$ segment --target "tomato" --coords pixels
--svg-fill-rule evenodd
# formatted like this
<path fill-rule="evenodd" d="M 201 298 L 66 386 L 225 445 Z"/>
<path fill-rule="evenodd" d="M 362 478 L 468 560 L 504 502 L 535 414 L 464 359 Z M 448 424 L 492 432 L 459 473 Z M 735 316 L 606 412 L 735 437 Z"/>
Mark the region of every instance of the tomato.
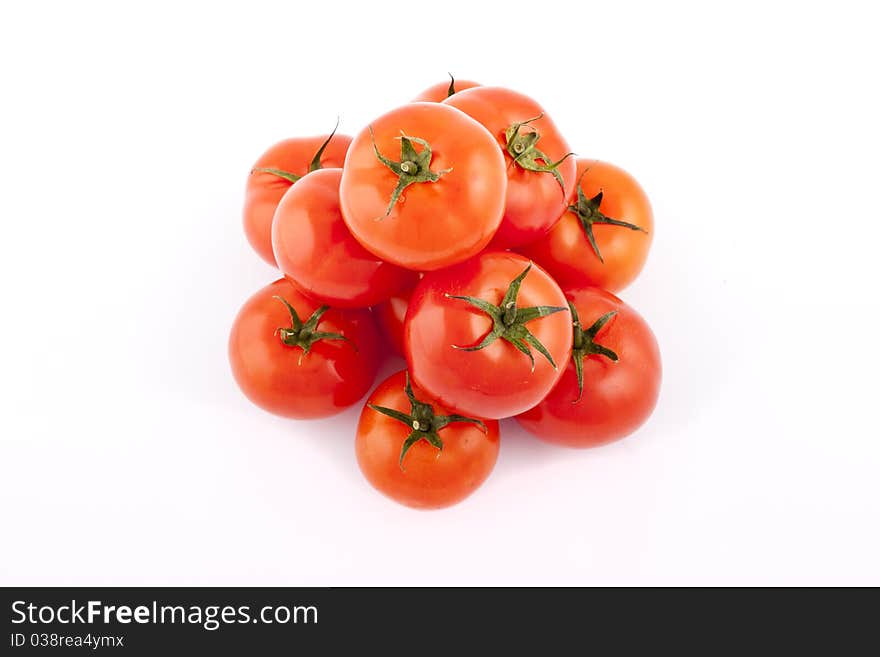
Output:
<path fill-rule="evenodd" d="M 279 202 L 291 185 L 311 171 L 326 167 L 341 167 L 351 140 L 350 136 L 335 134 L 335 130 L 331 135 L 287 139 L 272 146 L 256 161 L 247 180 L 243 218 L 245 233 L 254 250 L 270 265 L 276 266 L 271 239 L 271 229 L 274 213 Z"/>
<path fill-rule="evenodd" d="M 355 445 L 358 464 L 368 481 L 381 492 L 404 505 L 419 508 L 441 508 L 461 501 L 481 485 L 492 471 L 499 451 L 499 427 L 497 421 L 470 418 L 454 414 L 416 386 L 412 386 L 405 372 L 401 371 L 389 377 L 374 390 L 360 416 Z"/>
<path fill-rule="evenodd" d="M 403 338 L 403 324 L 412 290 L 410 289 L 392 296 L 387 300 L 372 309 L 381 333 L 385 336 L 390 346 L 400 355 L 404 355 Z"/>
<path fill-rule="evenodd" d="M 444 405 L 463 413 L 496 419 L 518 414 L 536 405 L 552 388 L 559 378 L 570 355 L 572 340 L 571 323 L 567 303 L 562 291 L 547 273 L 520 255 L 508 252 L 487 252 L 449 269 L 427 273 L 412 294 L 404 323 L 404 347 L 410 373 L 415 383 Z"/>
<path fill-rule="evenodd" d="M 480 86 L 479 83 L 468 80 L 455 80 L 450 73 L 450 82 L 443 82 L 430 86 L 413 99 L 414 101 L 435 102 L 441 102 L 456 93 L 469 88 Z"/>
<path fill-rule="evenodd" d="M 594 447 L 622 438 L 633 432 L 648 419 L 657 402 L 661 379 L 661 363 L 658 345 L 651 329 L 638 313 L 611 293 L 597 288 L 567 288 L 567 295 L 574 309 L 575 348 L 562 377 L 552 392 L 535 407 L 515 418 L 523 427 L 543 440 L 572 447 Z M 582 387 L 578 381 L 578 369 L 582 372 Z"/>
<path fill-rule="evenodd" d="M 280 279 L 261 289 L 244 304 L 234 321 L 229 341 L 229 357 L 234 378 L 246 396 L 261 408 L 281 416 L 296 418 L 312 418 L 332 415 L 360 400 L 373 383 L 378 367 L 378 336 L 369 310 L 329 309 L 306 297 L 285 279 Z"/>
<path fill-rule="evenodd" d="M 411 269 L 423 271 L 445 267 L 463 260 L 482 250 L 492 237 L 501 221 L 507 177 L 504 160 L 493 138 L 480 124 L 454 108 L 439 103 L 411 103 L 383 115 L 356 136 L 346 157 L 340 191 L 341 206 L 344 219 L 355 238 L 368 250 L 386 261 Z"/>
<path fill-rule="evenodd" d="M 488 129 L 506 155 L 508 182 L 504 219 L 491 245 L 498 248 L 511 248 L 537 239 L 553 226 L 564 211 L 575 182 L 575 164 L 566 142 L 551 119 L 537 102 L 526 96 L 507 89 L 495 87 L 477 87 L 457 93 L 443 103 L 458 108 L 478 121 Z"/>
<path fill-rule="evenodd" d="M 546 268 L 563 287 L 592 285 L 616 292 L 634 280 L 645 264 L 653 235 L 653 214 L 649 200 L 638 182 L 627 172 L 609 163 L 579 158 L 577 162 L 577 174 L 579 182 L 569 200 L 569 206 L 558 223 L 544 237 L 519 250 Z"/>
<path fill-rule="evenodd" d="M 367 251 L 354 238 L 344 223 L 339 207 L 339 185 L 343 170 L 334 168 L 313 172 L 289 189 L 278 205 L 272 227 L 272 238 L 276 260 L 281 271 L 312 298 L 332 306 L 341 307 L 366 307 L 382 302 L 393 294 L 413 286 L 417 280 L 416 273 L 385 262 Z"/>

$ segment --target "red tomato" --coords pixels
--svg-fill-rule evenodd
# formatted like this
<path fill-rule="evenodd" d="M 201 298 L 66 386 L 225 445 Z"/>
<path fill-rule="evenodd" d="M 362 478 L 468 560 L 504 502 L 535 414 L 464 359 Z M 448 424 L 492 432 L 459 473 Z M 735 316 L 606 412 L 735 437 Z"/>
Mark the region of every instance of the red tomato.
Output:
<path fill-rule="evenodd" d="M 229 341 L 229 357 L 234 377 L 245 395 L 258 406 L 277 415 L 295 418 L 312 418 L 332 415 L 355 403 L 370 389 L 378 368 L 378 337 L 370 311 L 329 309 L 306 297 L 285 279 L 280 279 L 258 291 L 241 308 L 233 324 Z"/>
<path fill-rule="evenodd" d="M 339 206 L 339 185 L 342 175 L 342 169 L 333 168 L 314 172 L 289 189 L 280 202 L 276 211 L 272 231 L 272 238 L 276 260 L 281 271 L 312 298 L 329 305 L 339 307 L 366 307 L 382 302 L 393 294 L 413 286 L 417 280 L 417 274 L 383 261 L 363 248 L 353 237 L 343 221 Z"/>
<path fill-rule="evenodd" d="M 578 158 L 577 165 L 578 184 L 569 199 L 570 205 L 550 232 L 535 242 L 518 250 L 546 268 L 563 287 L 592 285 L 616 292 L 634 280 L 644 266 L 653 237 L 653 215 L 649 200 L 638 182 L 627 172 L 609 163 Z"/>
<path fill-rule="evenodd" d="M 426 274 L 412 294 L 404 325 L 404 345 L 410 373 L 416 383 L 444 405 L 466 414 L 497 419 L 518 414 L 536 405 L 553 387 L 561 375 L 570 356 L 572 340 L 571 321 L 565 297 L 558 286 L 548 274 L 525 258 L 511 252 L 488 252 L 451 268 Z"/>
<path fill-rule="evenodd" d="M 466 89 L 480 86 L 479 83 L 468 80 L 455 80 L 450 73 L 450 82 L 442 82 L 431 86 L 424 90 L 412 100 L 427 102 L 441 102 L 454 94 Z"/>
<path fill-rule="evenodd" d="M 287 139 L 272 146 L 255 162 L 247 181 L 243 217 L 245 233 L 249 242 L 258 254 L 270 265 L 276 266 L 271 239 L 271 229 L 274 213 L 280 200 L 293 183 L 311 171 L 325 167 L 341 167 L 351 140 L 350 136 L 334 134 L 329 135 Z"/>
<path fill-rule="evenodd" d="M 495 87 L 477 87 L 451 95 L 444 103 L 460 109 L 486 127 L 506 154 L 508 182 L 504 219 L 492 242 L 492 247 L 507 248 L 518 246 L 537 239 L 553 226 L 564 211 L 575 182 L 575 163 L 567 143 L 543 108 L 531 98 L 507 89 Z"/>
<path fill-rule="evenodd" d="M 612 294 L 599 288 L 572 288 L 566 292 L 578 319 L 575 329 L 575 348 L 562 377 L 551 393 L 535 407 L 515 418 L 521 425 L 543 440 L 572 447 L 592 447 L 620 439 L 633 432 L 647 420 L 656 405 L 661 381 L 661 363 L 658 345 L 650 328 L 638 313 Z M 578 362 L 582 364 L 582 390 L 578 383 Z"/>
<path fill-rule="evenodd" d="M 358 463 L 367 480 L 381 492 L 402 504 L 418 508 L 439 508 L 455 504 L 469 495 L 485 481 L 495 465 L 499 449 L 499 427 L 497 421 L 469 418 L 453 414 L 416 386 L 412 386 L 402 370 L 388 378 L 374 390 L 360 416 L 355 444 Z"/>
<path fill-rule="evenodd" d="M 387 300 L 373 308 L 373 312 L 381 332 L 386 338 L 391 347 L 400 355 L 404 355 L 403 338 L 403 324 L 412 290 L 410 289 L 392 296 Z"/>
<path fill-rule="evenodd" d="M 410 269 L 431 270 L 448 266 L 476 254 L 489 242 L 501 221 L 507 177 L 504 160 L 493 138 L 480 124 L 454 108 L 439 103 L 411 103 L 383 115 L 356 136 L 348 152 L 341 181 L 340 196 L 343 216 L 354 237 L 368 250 L 385 260 Z"/>

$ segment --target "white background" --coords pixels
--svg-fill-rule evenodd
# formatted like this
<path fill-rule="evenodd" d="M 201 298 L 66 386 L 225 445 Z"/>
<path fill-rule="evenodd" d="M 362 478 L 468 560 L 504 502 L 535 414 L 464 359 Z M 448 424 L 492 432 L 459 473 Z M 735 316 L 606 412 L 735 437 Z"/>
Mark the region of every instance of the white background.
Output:
<path fill-rule="evenodd" d="M 4 3 L 0 15 L 0 149 L 2 442 L 0 446 L 0 584 L 185 585 L 500 584 L 880 584 L 880 437 L 875 416 L 878 403 L 878 165 L 877 36 L 867 3 L 655 3 L 297 2 L 273 3 Z M 660 403 L 649 424 L 626 441 L 589 452 L 547 447 L 505 422 L 501 456 L 491 479 L 470 499 L 448 511 L 418 512 L 394 505 L 367 486 L 353 458 L 353 433 L 359 407 L 327 421 L 291 423 L 249 406 L 231 379 L 226 359 L 227 330 L 241 302 L 276 275 L 250 251 L 239 225 L 244 179 L 254 158 L 278 138 L 326 132 L 341 114 L 343 132 L 354 133 L 374 117 L 445 77 L 446 73 L 523 90 L 546 105 L 578 154 L 613 161 L 634 173 L 652 197 L 657 221 L 654 248 L 642 277 L 621 295 L 649 319 L 661 344 L 666 372 Z"/>

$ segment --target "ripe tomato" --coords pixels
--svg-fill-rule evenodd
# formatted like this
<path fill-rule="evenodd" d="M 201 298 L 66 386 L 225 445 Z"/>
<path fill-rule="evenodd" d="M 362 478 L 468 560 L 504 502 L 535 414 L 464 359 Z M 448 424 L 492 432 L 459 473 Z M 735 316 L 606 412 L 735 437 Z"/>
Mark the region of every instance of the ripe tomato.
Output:
<path fill-rule="evenodd" d="M 339 185 L 342 175 L 342 169 L 334 168 L 314 172 L 289 189 L 278 205 L 272 227 L 272 238 L 276 261 L 282 272 L 311 297 L 323 303 L 338 307 L 365 307 L 379 303 L 395 293 L 413 286 L 417 280 L 416 273 L 385 262 L 367 251 L 355 240 L 344 223 L 339 207 Z"/>
<path fill-rule="evenodd" d="M 609 163 L 579 158 L 577 162 L 577 178 L 579 182 L 569 199 L 570 203 L 559 222 L 542 238 L 518 250 L 546 268 L 563 287 L 592 285 L 617 292 L 634 280 L 644 266 L 653 237 L 653 214 L 649 200 L 638 182 L 627 172 Z"/>
<path fill-rule="evenodd" d="M 358 463 L 367 480 L 381 492 L 402 504 L 418 508 L 439 508 L 455 504 L 469 495 L 485 481 L 495 465 L 499 449 L 499 427 L 497 421 L 469 418 L 453 414 L 416 386 L 412 386 L 405 372 L 401 371 L 388 378 L 374 390 L 360 416 L 355 444 Z"/>
<path fill-rule="evenodd" d="M 479 83 L 468 80 L 456 80 L 450 73 L 450 82 L 442 82 L 431 86 L 424 90 L 412 100 L 427 102 L 441 102 L 456 93 L 469 88 L 480 86 Z"/>
<path fill-rule="evenodd" d="M 387 300 L 373 308 L 373 312 L 378 324 L 380 331 L 386 338 L 391 347 L 400 355 L 404 355 L 403 338 L 403 324 L 412 290 L 410 289 L 392 296 Z"/>
<path fill-rule="evenodd" d="M 354 237 L 371 252 L 392 263 L 414 270 L 433 270 L 459 262 L 479 252 L 491 239 L 501 220 L 507 179 L 503 157 L 491 135 L 478 123 L 454 108 L 439 103 L 411 103 L 383 115 L 355 137 L 347 155 L 341 183 L 340 196 L 343 216 Z"/>
<path fill-rule="evenodd" d="M 341 167 L 351 140 L 350 136 L 334 134 L 328 135 L 284 140 L 270 147 L 255 163 L 247 180 L 243 217 L 245 233 L 249 242 L 258 254 L 270 265 L 276 266 L 271 240 L 271 229 L 274 213 L 281 198 L 294 183 L 311 171 L 326 167 Z"/>
<path fill-rule="evenodd" d="M 661 363 L 658 345 L 650 327 L 635 310 L 610 293 L 597 288 L 584 287 L 566 290 L 573 308 L 575 345 L 562 377 L 551 393 L 535 407 L 515 418 L 521 425 L 543 440 L 572 447 L 591 447 L 617 440 L 631 433 L 646 421 L 656 404 L 661 380 Z M 582 389 L 578 381 L 579 363 L 582 376 Z"/>
<path fill-rule="evenodd" d="M 561 375 L 570 356 L 572 340 L 571 323 L 566 300 L 560 288 L 547 273 L 520 255 L 508 252 L 488 252 L 449 269 L 427 273 L 412 294 L 404 325 L 404 345 L 410 373 L 415 383 L 444 405 L 466 414 L 497 419 L 518 414 L 536 405 L 553 387 Z"/>
<path fill-rule="evenodd" d="M 476 87 L 455 94 L 443 102 L 463 111 L 486 127 L 506 154 L 508 182 L 506 204 L 502 223 L 492 242 L 492 247 L 509 248 L 521 245 L 537 239 L 553 226 L 564 211 L 575 182 L 575 164 L 566 142 L 551 119 L 537 102 L 526 96 L 507 89 L 495 87 Z"/>
<path fill-rule="evenodd" d="M 285 279 L 280 279 L 259 290 L 241 308 L 233 324 L 229 341 L 229 358 L 235 380 L 248 398 L 263 409 L 282 416 L 296 418 L 312 418 L 333 415 L 359 400 L 373 383 L 378 367 L 378 336 L 369 311 L 329 309 L 306 297 Z"/>

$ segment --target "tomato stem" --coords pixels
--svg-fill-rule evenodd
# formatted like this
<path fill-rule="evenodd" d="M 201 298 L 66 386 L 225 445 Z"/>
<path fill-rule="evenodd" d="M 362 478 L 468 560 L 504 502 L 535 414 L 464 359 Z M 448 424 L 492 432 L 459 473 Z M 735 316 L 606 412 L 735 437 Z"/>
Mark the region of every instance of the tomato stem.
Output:
<path fill-rule="evenodd" d="M 315 343 L 321 340 L 341 340 L 349 343 L 357 352 L 357 347 L 351 340 L 340 333 L 318 331 L 317 326 L 324 314 L 329 310 L 329 306 L 323 305 L 314 311 L 306 321 L 302 322 L 297 312 L 288 301 L 279 296 L 273 297 L 282 302 L 288 310 L 291 320 L 291 327 L 278 327 L 275 332 L 280 338 L 281 342 L 287 346 L 300 348 L 302 352 L 299 359 L 300 364 Z"/>
<path fill-rule="evenodd" d="M 640 231 L 647 234 L 646 230 L 634 224 L 609 217 L 600 211 L 600 206 L 604 196 L 601 189 L 593 198 L 587 198 L 582 188 L 581 181 L 586 173 L 586 170 L 577 183 L 577 201 L 566 209 L 576 215 L 582 226 L 593 251 L 599 260 L 604 264 L 604 260 L 596 242 L 593 231 L 593 224 L 603 224 L 624 227 L 636 231 Z"/>
<path fill-rule="evenodd" d="M 409 415 L 396 409 L 369 404 L 366 405 L 375 411 L 399 421 L 412 429 L 402 446 L 399 458 L 399 467 L 404 470 L 403 463 L 404 457 L 412 446 L 420 440 L 425 440 L 431 445 L 442 452 L 443 444 L 438 432 L 449 424 L 456 422 L 464 422 L 474 424 L 480 428 L 484 433 L 488 431 L 487 427 L 481 420 L 456 414 L 446 415 L 436 415 L 432 406 L 417 399 L 413 392 L 408 371 L 404 390 L 411 406 Z"/>
<path fill-rule="evenodd" d="M 309 173 L 322 168 L 321 157 L 335 134 L 339 126 L 339 117 L 337 117 L 336 125 L 330 134 L 321 145 L 310 162 L 307 173 Z M 259 172 L 268 173 L 287 180 L 293 184 L 304 177 L 278 168 L 253 168 L 251 173 Z"/>
<path fill-rule="evenodd" d="M 536 116 L 520 122 L 514 123 L 505 130 L 506 150 L 512 159 L 512 163 L 528 171 L 543 173 L 551 173 L 559 184 L 563 194 L 565 194 L 564 180 L 558 169 L 559 165 L 575 153 L 569 152 L 555 162 L 535 146 L 540 139 L 540 133 L 529 124 L 543 118 L 543 113 Z M 521 131 L 526 127 L 527 131 Z"/>
<path fill-rule="evenodd" d="M 573 338 L 572 359 L 575 366 L 578 386 L 578 396 L 571 403 L 577 403 L 583 396 L 583 359 L 590 355 L 604 356 L 613 362 L 619 362 L 619 356 L 613 351 L 595 341 L 597 334 L 617 313 L 617 311 L 611 311 L 601 316 L 588 329 L 583 329 L 579 319 L 577 311 L 573 304 L 569 303 L 569 308 L 572 316 Z"/>
<path fill-rule="evenodd" d="M 450 82 L 449 86 L 447 90 L 447 98 L 450 97 L 456 93 L 455 86 L 455 81 L 454 77 L 450 72 L 448 74 L 450 78 Z"/>
<path fill-rule="evenodd" d="M 557 366 L 548 350 L 528 329 L 525 324 L 536 319 L 566 310 L 566 307 L 548 306 L 538 306 L 523 308 L 517 308 L 516 301 L 522 283 L 532 267 L 532 262 L 516 277 L 512 280 L 501 303 L 497 306 L 477 297 L 445 294 L 446 298 L 462 300 L 486 313 L 493 320 L 493 328 L 476 345 L 468 346 L 451 345 L 455 348 L 465 351 L 475 351 L 485 348 L 500 338 L 511 344 L 519 351 L 529 358 L 532 372 L 535 368 L 535 360 L 530 347 L 535 349 L 544 356 L 555 370 Z"/>
<path fill-rule="evenodd" d="M 398 182 L 391 195 L 389 204 L 384 216 L 389 216 L 403 191 L 410 185 L 417 183 L 436 182 L 444 175 L 452 171 L 452 168 L 436 171 L 432 171 L 430 167 L 432 156 L 432 150 L 428 142 L 420 138 L 408 136 L 402 133 L 399 138 L 401 142 L 401 161 L 394 161 L 382 155 L 375 142 L 372 126 L 369 127 L 370 134 L 375 155 L 379 161 L 391 170 L 398 178 Z M 421 152 L 416 151 L 413 142 L 423 147 Z"/>

